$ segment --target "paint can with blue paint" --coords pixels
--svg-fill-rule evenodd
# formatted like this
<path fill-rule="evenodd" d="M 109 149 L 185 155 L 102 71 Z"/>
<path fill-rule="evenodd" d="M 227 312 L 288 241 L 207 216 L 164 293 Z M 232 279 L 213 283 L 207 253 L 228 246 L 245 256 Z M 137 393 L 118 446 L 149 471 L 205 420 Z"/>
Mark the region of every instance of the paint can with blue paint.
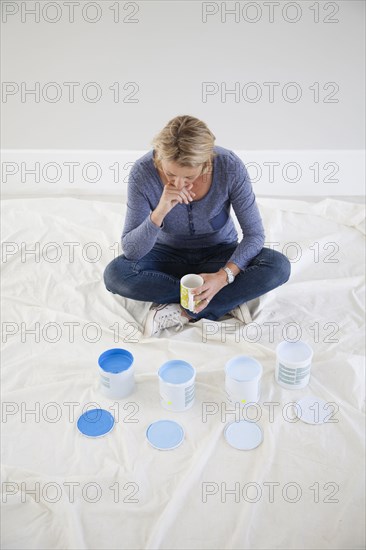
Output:
<path fill-rule="evenodd" d="M 182 360 L 170 360 L 161 365 L 158 372 L 159 382 L 159 388 L 161 404 L 165 409 L 177 412 L 181 412 L 187 410 L 193 406 L 195 393 L 195 380 L 196 372 L 193 366 L 187 362 Z"/>
<path fill-rule="evenodd" d="M 113 399 L 121 399 L 127 397 L 134 391 L 135 383 L 134 376 L 133 355 L 127 350 L 120 348 L 112 348 L 104 352 L 100 355 L 98 360 L 100 379 L 100 385 L 102 393 L 107 397 Z"/>
<path fill-rule="evenodd" d="M 263 370 L 262 366 L 255 358 L 245 355 L 238 355 L 229 360 L 225 366 L 225 388 L 228 400 L 232 403 L 238 403 L 242 406 L 245 406 L 249 403 L 258 403 L 260 396 L 260 382 Z"/>
<path fill-rule="evenodd" d="M 276 356 L 275 379 L 280 386 L 289 389 L 302 389 L 309 383 L 313 352 L 312 348 L 304 342 L 299 340 L 295 342 L 281 341 L 276 348 Z"/>

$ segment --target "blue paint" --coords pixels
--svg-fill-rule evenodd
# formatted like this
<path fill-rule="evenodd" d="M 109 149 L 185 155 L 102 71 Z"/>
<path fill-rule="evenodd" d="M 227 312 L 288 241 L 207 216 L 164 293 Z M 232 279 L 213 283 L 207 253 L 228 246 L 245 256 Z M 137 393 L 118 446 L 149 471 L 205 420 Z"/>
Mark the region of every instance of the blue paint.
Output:
<path fill-rule="evenodd" d="M 277 355 L 283 363 L 287 363 L 293 365 L 306 367 L 309 362 L 310 364 L 313 354 L 313 350 L 306 342 L 300 341 L 292 342 L 284 341 L 277 345 Z"/>
<path fill-rule="evenodd" d="M 185 383 L 189 381 L 194 377 L 195 371 L 193 367 L 188 363 L 184 361 L 180 360 L 172 360 L 163 364 L 160 368 L 158 372 L 159 377 L 165 382 L 172 384 L 181 384 Z"/>
<path fill-rule="evenodd" d="M 115 348 L 108 350 L 101 354 L 98 360 L 99 365 L 105 372 L 114 373 L 116 374 L 124 371 L 129 369 L 132 364 L 134 359 L 132 354 L 128 351 L 124 349 L 120 348 Z"/>
<path fill-rule="evenodd" d="M 249 356 L 242 355 L 232 358 L 226 365 L 226 372 L 229 377 L 234 380 L 239 381 L 250 381 L 255 379 L 259 377 L 262 373 L 262 367 L 258 361 L 253 358 Z"/>

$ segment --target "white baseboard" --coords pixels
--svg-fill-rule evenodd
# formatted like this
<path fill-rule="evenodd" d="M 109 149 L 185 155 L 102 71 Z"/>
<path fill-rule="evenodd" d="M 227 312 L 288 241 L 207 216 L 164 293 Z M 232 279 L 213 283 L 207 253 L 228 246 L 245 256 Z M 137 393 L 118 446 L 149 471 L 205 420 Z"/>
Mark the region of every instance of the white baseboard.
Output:
<path fill-rule="evenodd" d="M 135 160 L 148 151 L 89 150 L 8 150 L 1 150 L 1 196 L 24 195 L 28 196 L 51 195 L 93 195 L 100 194 L 126 196 L 129 172 Z M 289 196 L 294 198 L 308 196 L 361 196 L 365 194 L 365 150 L 268 150 L 252 151 L 234 150 L 243 161 L 251 178 L 254 191 L 257 196 Z"/>

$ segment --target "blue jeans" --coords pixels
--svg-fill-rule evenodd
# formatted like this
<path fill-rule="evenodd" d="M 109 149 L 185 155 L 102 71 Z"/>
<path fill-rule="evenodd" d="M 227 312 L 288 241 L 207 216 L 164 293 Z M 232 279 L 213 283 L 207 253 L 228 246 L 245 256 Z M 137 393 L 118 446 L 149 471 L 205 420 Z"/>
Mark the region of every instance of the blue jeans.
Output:
<path fill-rule="evenodd" d="M 117 257 L 108 264 L 104 272 L 104 282 L 108 291 L 130 299 L 153 302 L 161 304 L 170 303 L 180 303 L 180 278 L 189 273 L 209 273 L 216 272 L 227 263 L 237 245 L 236 243 L 224 244 L 198 249 L 176 249 L 158 243 L 143 257 L 139 260 L 128 260 L 123 254 Z M 287 257 L 278 251 L 263 247 L 260 253 L 252 259 L 246 268 L 237 275 L 233 283 L 227 285 L 217 293 L 200 313 L 187 312 L 190 317 L 197 319 L 204 318 L 216 321 L 239 305 L 266 293 L 283 284 L 290 278 L 291 266 Z"/>

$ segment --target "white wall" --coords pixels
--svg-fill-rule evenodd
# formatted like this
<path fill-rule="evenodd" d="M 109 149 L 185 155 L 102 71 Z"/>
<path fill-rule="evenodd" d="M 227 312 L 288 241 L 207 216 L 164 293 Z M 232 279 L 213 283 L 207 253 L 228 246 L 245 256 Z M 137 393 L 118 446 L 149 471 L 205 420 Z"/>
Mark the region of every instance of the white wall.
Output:
<path fill-rule="evenodd" d="M 215 134 L 217 144 L 238 151 L 268 151 L 305 150 L 327 150 L 330 163 L 339 149 L 341 156 L 364 148 L 365 115 L 364 110 L 364 22 L 365 2 L 356 0 L 330 1 L 266 2 L 135 1 L 123 2 L 105 0 L 96 2 L 74 2 L 74 22 L 70 22 L 70 12 L 65 2 L 2 2 L 2 148 L 21 151 L 66 150 L 74 153 L 83 150 L 145 151 L 151 149 L 151 140 L 169 119 L 179 114 L 190 114 L 204 120 Z M 87 85 L 95 82 L 102 95 L 97 102 L 89 102 L 80 94 L 83 87 L 93 100 L 96 88 Z M 40 92 L 37 102 L 32 95 L 22 95 L 22 90 L 38 87 Z M 76 82 L 74 103 L 69 100 L 67 82 Z M 110 87 L 118 83 L 121 98 L 116 103 Z M 204 97 L 202 89 L 206 82 L 213 94 Z M 273 102 L 269 96 L 270 84 L 275 83 Z M 258 102 L 249 102 L 256 92 L 262 95 Z M 46 101 L 55 97 L 56 89 L 61 93 L 58 102 Z M 297 102 L 291 102 L 295 92 L 302 94 Z M 24 10 L 35 10 L 38 21 Z M 237 95 L 223 93 L 236 87 Z M 345 188 L 341 194 L 360 193 Z M 113 20 L 119 5 L 119 23 Z M 307 180 L 299 194 L 306 194 Z M 97 16 L 99 20 L 95 23 L 87 22 Z M 236 15 L 224 12 L 236 9 Z M 46 19 L 57 19 L 53 24 Z"/>

